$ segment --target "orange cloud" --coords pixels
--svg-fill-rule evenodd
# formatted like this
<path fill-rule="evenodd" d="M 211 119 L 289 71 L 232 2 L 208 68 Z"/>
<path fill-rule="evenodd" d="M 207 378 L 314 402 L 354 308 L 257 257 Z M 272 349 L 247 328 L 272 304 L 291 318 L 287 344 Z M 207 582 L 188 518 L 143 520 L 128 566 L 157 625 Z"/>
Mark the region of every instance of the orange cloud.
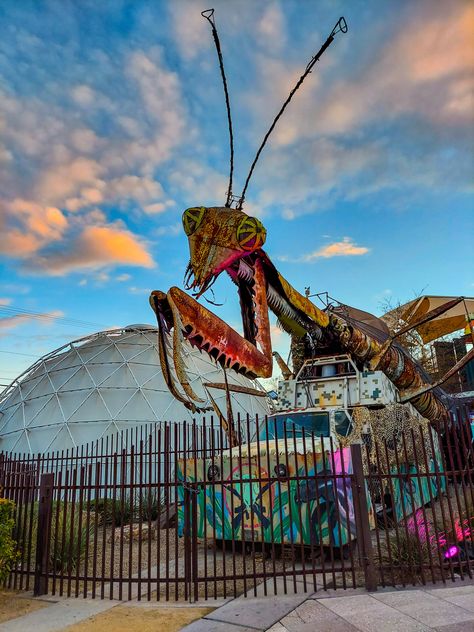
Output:
<path fill-rule="evenodd" d="M 358 246 L 348 237 L 344 237 L 342 241 L 329 244 L 320 248 L 312 253 L 303 256 L 302 260 L 308 262 L 314 261 L 319 258 L 331 258 L 337 256 L 358 256 L 367 254 L 370 250 L 366 247 L 362 246 Z"/>
<path fill-rule="evenodd" d="M 0 252 L 17 257 L 26 257 L 36 252 L 43 246 L 53 241 L 61 239 L 68 225 L 67 219 L 57 207 L 46 206 L 18 198 L 1 206 L 0 211 L 8 221 L 3 229 L 2 239 L 0 243 Z"/>
<path fill-rule="evenodd" d="M 25 234 L 20 230 L 12 229 L 5 232 L 2 237 L 2 242 L 0 249 L 2 254 L 23 258 L 35 253 L 41 246 L 41 241 L 35 236 L 31 234 Z"/>
<path fill-rule="evenodd" d="M 155 264 L 144 243 L 129 231 L 117 225 L 85 227 L 79 236 L 61 253 L 37 257 L 33 262 L 33 266 L 51 275 L 62 275 L 78 269 L 96 269 L 117 264 L 152 268 Z"/>
<path fill-rule="evenodd" d="M 119 230 L 109 227 L 87 227 L 81 237 L 81 241 L 85 251 L 93 253 L 100 251 L 102 257 L 113 261 L 146 267 L 153 267 L 153 260 L 142 244 L 129 232 L 125 230 Z"/>

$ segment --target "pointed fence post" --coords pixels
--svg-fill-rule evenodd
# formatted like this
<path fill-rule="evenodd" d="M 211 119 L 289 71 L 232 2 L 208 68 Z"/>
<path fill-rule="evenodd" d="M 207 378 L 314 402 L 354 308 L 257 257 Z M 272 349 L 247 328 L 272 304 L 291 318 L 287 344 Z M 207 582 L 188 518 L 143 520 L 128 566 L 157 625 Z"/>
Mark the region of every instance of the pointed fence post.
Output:
<path fill-rule="evenodd" d="M 378 583 L 378 575 L 374 560 L 374 556 L 370 528 L 367 497 L 363 466 L 361 444 L 354 444 L 350 446 L 351 448 L 351 453 L 353 472 L 353 499 L 356 522 L 357 540 L 362 561 L 365 579 L 365 586 L 368 591 L 376 591 Z"/>
<path fill-rule="evenodd" d="M 48 580 L 50 539 L 51 531 L 52 507 L 53 495 L 54 477 L 54 473 L 46 473 L 41 475 L 40 484 L 37 534 L 36 543 L 36 557 L 34 581 L 34 596 L 40 596 L 48 593 Z"/>

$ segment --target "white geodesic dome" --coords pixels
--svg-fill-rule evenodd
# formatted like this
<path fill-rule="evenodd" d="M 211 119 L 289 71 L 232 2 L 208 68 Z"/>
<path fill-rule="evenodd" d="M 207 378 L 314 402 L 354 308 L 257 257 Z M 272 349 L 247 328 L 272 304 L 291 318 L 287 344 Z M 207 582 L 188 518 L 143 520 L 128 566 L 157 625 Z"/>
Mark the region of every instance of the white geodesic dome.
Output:
<path fill-rule="evenodd" d="M 0 395 L 0 451 L 35 454 L 72 448 L 127 429 L 163 421 L 179 422 L 195 419 L 198 424 L 204 415 L 193 414 L 172 396 L 165 383 L 161 370 L 157 347 L 157 329 L 147 325 L 133 325 L 125 328 L 100 332 L 74 341 L 42 357 L 18 377 Z M 207 382 L 224 383 L 223 369 L 205 354 L 185 343 L 182 349 L 190 384 L 198 396 L 208 401 L 208 396 L 203 384 Z M 231 396 L 234 416 L 263 416 L 269 412 L 268 398 L 232 391 Z M 260 385 L 229 369 L 227 375 L 229 383 L 264 391 Z M 222 412 L 226 411 L 225 390 L 213 389 L 212 395 Z"/>

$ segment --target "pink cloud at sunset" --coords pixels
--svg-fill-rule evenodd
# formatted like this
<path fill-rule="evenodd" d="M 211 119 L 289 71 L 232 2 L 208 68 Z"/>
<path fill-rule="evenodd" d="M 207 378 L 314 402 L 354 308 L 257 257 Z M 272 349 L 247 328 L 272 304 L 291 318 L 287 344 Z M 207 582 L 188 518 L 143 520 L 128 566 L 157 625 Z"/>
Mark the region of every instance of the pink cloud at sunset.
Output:
<path fill-rule="evenodd" d="M 60 310 L 55 310 L 50 312 L 41 314 L 17 314 L 10 316 L 0 318 L 0 330 L 4 329 L 9 330 L 29 322 L 39 323 L 46 326 L 54 324 L 56 319 L 64 316 L 64 313 Z"/>
<path fill-rule="evenodd" d="M 327 259 L 335 257 L 361 256 L 370 253 L 370 248 L 369 247 L 357 245 L 351 237 L 344 237 L 341 241 L 334 242 L 324 245 L 310 253 L 302 255 L 299 257 L 292 257 L 285 255 L 277 257 L 279 261 L 295 263 L 303 262 L 308 263 L 314 262 L 319 259 Z"/>
<path fill-rule="evenodd" d="M 391 118 L 411 113 L 425 117 L 436 125 L 455 124 L 467 121 L 472 112 L 472 94 L 474 79 L 472 68 L 474 60 L 474 6 L 457 2 L 446 2 L 433 13 L 430 2 L 410 7 L 410 21 L 402 20 L 384 42 L 369 41 L 368 46 L 372 54 L 370 60 L 360 69 L 325 86 L 320 77 L 315 77 L 287 112 L 287 118 L 273 139 L 274 147 L 284 146 L 315 134 L 336 135 L 352 132 L 383 117 Z M 279 99 L 288 92 L 290 68 L 285 60 L 261 58 L 258 65 L 262 73 L 262 90 L 268 91 L 267 95 L 260 93 L 249 98 L 262 120 L 268 119 L 268 104 Z"/>
<path fill-rule="evenodd" d="M 402 300 L 416 287 L 441 295 L 472 295 L 472 175 L 474 168 L 472 111 L 474 44 L 474 5 L 472 0 L 369 0 L 354 2 L 302 2 L 298 0 L 217 0 L 214 6 L 231 102 L 235 154 L 232 192 L 238 197 L 256 152 L 276 113 L 342 14 L 348 23 L 348 34 L 338 34 L 283 114 L 264 149 L 248 188 L 243 211 L 262 220 L 267 230 L 265 250 L 296 289 L 326 290 L 344 302 L 376 313 L 385 288 L 391 288 L 391 297 Z M 100 328 L 108 323 L 153 322 L 146 295 L 150 290 L 182 285 L 189 251 L 181 220 L 183 210 L 192 206 L 213 206 L 225 203 L 229 170 L 229 133 L 219 64 L 210 27 L 195 0 L 136 0 L 132 3 L 89 2 L 3 3 L 0 51 L 0 297 L 10 297 L 15 308 L 50 314 L 57 307 L 75 318 L 89 320 L 91 309 Z M 240 320 L 234 288 L 223 275 L 214 286 L 221 319 L 233 324 Z M 43 330 L 34 352 L 40 354 L 77 334 L 71 323 L 64 331 Z M 19 327 L 0 333 L 10 352 L 31 353 L 30 341 Z M 271 326 L 281 353 L 287 357 L 287 337 Z M 24 330 L 34 332 L 34 323 L 23 319 Z"/>
<path fill-rule="evenodd" d="M 0 243 L 0 252 L 9 255 L 20 258 L 24 258 L 38 251 L 42 246 L 61 239 L 68 224 L 67 217 L 56 207 L 46 206 L 26 200 L 16 199 L 8 203 L 0 203 L 0 219 L 3 223 L 3 238 Z"/>

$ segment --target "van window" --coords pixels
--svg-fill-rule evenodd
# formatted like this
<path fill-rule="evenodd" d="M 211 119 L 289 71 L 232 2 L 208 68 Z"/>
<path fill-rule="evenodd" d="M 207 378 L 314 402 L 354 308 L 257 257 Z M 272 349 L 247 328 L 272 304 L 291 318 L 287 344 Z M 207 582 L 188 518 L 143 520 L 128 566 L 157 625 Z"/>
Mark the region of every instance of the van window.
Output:
<path fill-rule="evenodd" d="M 268 438 L 285 438 L 285 433 L 287 437 L 303 437 L 303 428 L 305 435 L 313 434 L 320 437 L 329 437 L 330 429 L 328 412 L 317 411 L 319 412 L 305 412 L 289 413 L 281 415 L 276 415 L 268 418 Z M 261 431 L 261 439 L 266 439 L 265 426 L 263 423 Z"/>
<path fill-rule="evenodd" d="M 353 423 L 352 419 L 348 413 L 344 410 L 340 410 L 335 412 L 335 429 L 337 433 L 341 436 L 346 437 L 352 432 L 353 428 Z"/>

